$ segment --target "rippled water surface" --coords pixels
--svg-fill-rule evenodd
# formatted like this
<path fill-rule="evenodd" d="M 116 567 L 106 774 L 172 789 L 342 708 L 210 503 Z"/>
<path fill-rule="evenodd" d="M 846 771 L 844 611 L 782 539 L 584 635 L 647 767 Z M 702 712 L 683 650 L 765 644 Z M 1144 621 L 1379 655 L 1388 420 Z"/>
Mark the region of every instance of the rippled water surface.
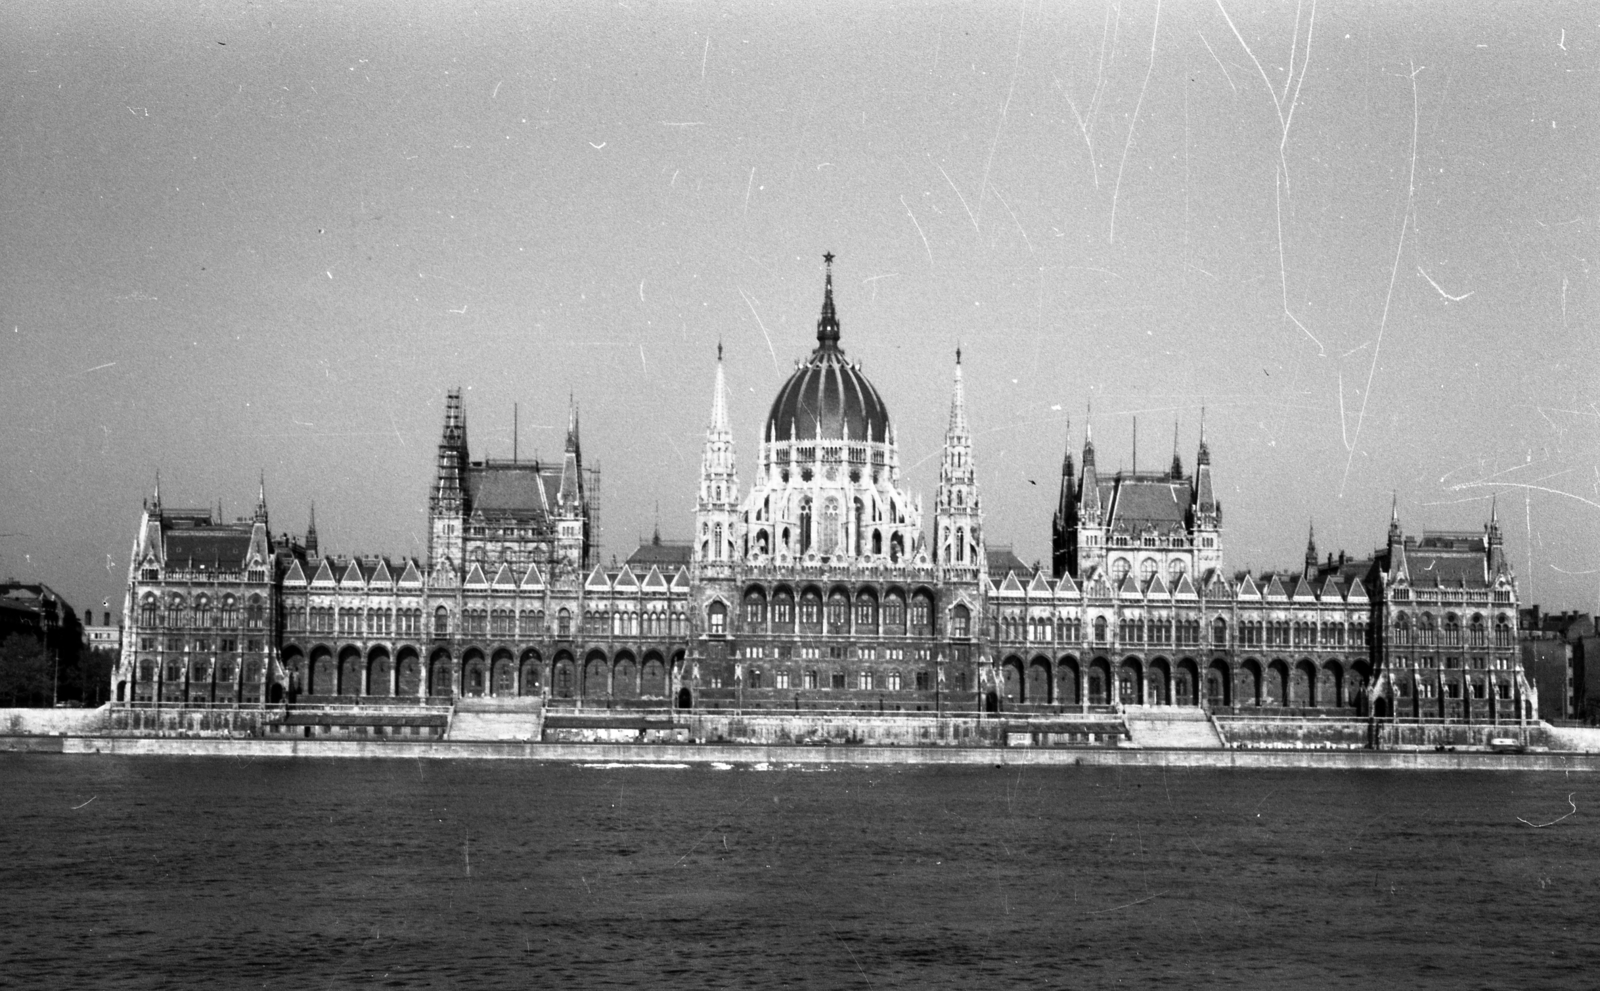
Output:
<path fill-rule="evenodd" d="M 1600 791 L 1594 778 L 1547 773 L 1237 771 L 1089 768 L 765 768 L 545 766 L 518 762 L 176 758 L 0 754 L 1 985 L 24 987 L 906 987 L 1202 987 L 1593 988 L 1600 985 Z"/>

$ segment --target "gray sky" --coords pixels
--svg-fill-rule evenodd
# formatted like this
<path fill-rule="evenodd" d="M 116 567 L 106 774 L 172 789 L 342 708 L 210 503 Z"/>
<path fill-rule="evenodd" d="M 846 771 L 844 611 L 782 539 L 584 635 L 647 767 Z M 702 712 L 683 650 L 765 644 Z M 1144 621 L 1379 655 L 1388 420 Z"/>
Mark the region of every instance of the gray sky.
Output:
<path fill-rule="evenodd" d="M 825 251 L 834 250 L 842 342 L 879 388 L 897 424 L 909 485 L 931 504 L 955 346 L 961 345 L 990 541 L 1044 559 L 1069 415 L 1076 451 L 1089 403 L 1101 466 L 1129 465 L 1136 414 L 1142 467 L 1168 463 L 1175 419 L 1191 467 L 1204 405 L 1232 567 L 1296 566 L 1312 519 L 1321 551 L 1368 552 L 1383 539 L 1393 494 L 1405 528 L 1481 529 L 1495 495 L 1526 601 L 1593 609 L 1600 586 L 1600 382 L 1595 371 L 1597 18 L 1589 3 L 1122 4 L 486 4 L 9 4 L 0 16 L 0 459 L 0 572 L 50 582 L 80 606 L 120 602 L 138 511 L 159 466 L 166 502 L 248 514 L 263 470 L 275 529 L 301 531 L 314 498 L 324 548 L 341 553 L 424 554 L 426 502 L 446 388 L 464 386 L 474 455 L 510 456 L 513 402 L 521 405 L 521 454 L 558 454 L 570 391 L 581 402 L 585 454 L 604 468 L 604 553 L 624 556 L 660 510 L 663 536 L 688 536 L 717 343 L 725 343 L 734 425 L 748 467 L 772 396 L 813 340 Z"/>

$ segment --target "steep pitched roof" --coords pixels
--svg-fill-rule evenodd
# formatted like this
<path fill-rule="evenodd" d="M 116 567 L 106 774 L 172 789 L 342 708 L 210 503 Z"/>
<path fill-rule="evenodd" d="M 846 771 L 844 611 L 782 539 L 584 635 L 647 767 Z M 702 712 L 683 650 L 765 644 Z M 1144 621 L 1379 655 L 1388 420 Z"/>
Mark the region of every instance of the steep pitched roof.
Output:
<path fill-rule="evenodd" d="M 1186 572 L 1181 575 L 1180 580 L 1173 593 L 1176 597 L 1183 598 L 1197 598 L 1196 590 L 1190 578 L 1189 574 Z"/>
<path fill-rule="evenodd" d="M 1027 589 L 1030 596 L 1036 595 L 1045 596 L 1049 596 L 1053 591 L 1049 582 L 1042 571 L 1035 574 Z"/>
<path fill-rule="evenodd" d="M 544 589 L 545 581 L 541 571 L 535 564 L 530 563 L 521 581 L 521 585 L 524 590 Z"/>
<path fill-rule="evenodd" d="M 394 581 L 386 559 L 379 558 L 369 580 L 370 584 L 377 585 L 392 585 Z"/>
<path fill-rule="evenodd" d="M 463 584 L 466 587 L 487 587 L 488 581 L 480 564 L 474 562 Z"/>
<path fill-rule="evenodd" d="M 340 585 L 361 587 L 366 584 L 364 575 L 357 561 L 353 558 L 345 568 L 340 578 Z"/>
<path fill-rule="evenodd" d="M 169 566 L 232 570 L 242 567 L 249 552 L 251 535 L 249 529 L 230 525 L 172 529 L 165 533 L 165 559 Z"/>
<path fill-rule="evenodd" d="M 1006 594 L 1015 594 L 1019 595 L 1023 593 L 1024 589 L 1017 577 L 1016 572 L 1008 572 L 1004 581 L 1000 587 L 999 592 Z"/>
<path fill-rule="evenodd" d="M 513 518 L 521 520 L 542 521 L 547 514 L 550 503 L 548 487 L 550 483 L 541 466 L 534 463 L 498 464 L 474 465 L 467 469 L 464 479 L 467 498 L 473 513 L 490 517 Z"/>
<path fill-rule="evenodd" d="M 1145 525 L 1154 525 L 1163 530 L 1172 524 L 1183 525 L 1192 499 L 1192 489 L 1189 481 L 1137 476 L 1120 476 L 1102 482 L 1102 488 L 1108 485 L 1112 488 L 1110 522 L 1112 526 L 1124 523 L 1131 529 L 1138 529 Z"/>
<path fill-rule="evenodd" d="M 639 567 L 642 571 L 645 567 L 659 566 L 665 570 L 680 566 L 685 566 L 690 562 L 692 554 L 692 546 L 689 542 L 661 541 L 642 542 L 628 557 L 626 563 Z"/>
<path fill-rule="evenodd" d="M 994 576 L 1003 575 L 1013 571 L 1020 574 L 1027 574 L 1030 570 L 1029 566 L 1017 556 L 1009 546 L 987 546 L 986 551 L 986 560 L 989 574 Z"/>
<path fill-rule="evenodd" d="M 585 586 L 589 590 L 606 591 L 611 588 L 611 583 L 603 568 L 596 566 L 588 577 Z"/>
<path fill-rule="evenodd" d="M 407 559 L 405 568 L 399 579 L 398 585 L 406 586 L 422 585 L 422 577 L 419 567 L 414 559 Z"/>
<path fill-rule="evenodd" d="M 305 573 L 300 561 L 297 559 L 291 559 L 290 565 L 284 576 L 283 581 L 284 584 L 298 584 L 303 585 L 308 583 Z"/>
<path fill-rule="evenodd" d="M 508 564 L 503 561 L 492 582 L 493 587 L 497 589 L 515 589 L 517 584 L 515 576 Z"/>
<path fill-rule="evenodd" d="M 613 585 L 617 590 L 630 590 L 638 588 L 639 584 L 636 576 L 629 565 L 624 564 L 623 568 L 618 572 Z"/>
<path fill-rule="evenodd" d="M 1060 595 L 1075 596 L 1079 594 L 1079 588 L 1070 575 L 1063 575 L 1060 579 L 1057 585 L 1057 593 Z"/>
<path fill-rule="evenodd" d="M 652 592 L 663 592 L 667 590 L 667 582 L 658 566 L 652 565 L 642 584 L 642 590 Z"/>
<path fill-rule="evenodd" d="M 671 588 L 675 591 L 687 591 L 690 587 L 690 581 L 688 573 L 686 569 L 680 567 L 675 574 L 671 582 Z"/>
<path fill-rule="evenodd" d="M 312 578 L 312 584 L 325 584 L 330 585 L 334 584 L 336 580 L 328 559 L 324 558 Z"/>

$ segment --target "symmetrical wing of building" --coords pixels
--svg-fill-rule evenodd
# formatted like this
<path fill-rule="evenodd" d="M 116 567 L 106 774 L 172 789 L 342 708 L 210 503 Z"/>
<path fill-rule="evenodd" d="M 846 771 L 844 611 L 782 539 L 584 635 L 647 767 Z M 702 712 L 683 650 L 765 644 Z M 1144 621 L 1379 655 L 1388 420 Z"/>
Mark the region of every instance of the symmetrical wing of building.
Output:
<path fill-rule="evenodd" d="M 1257 574 L 1227 571 L 1222 510 L 1203 429 L 1191 472 L 1176 452 L 1163 472 L 1102 471 L 1087 429 L 1079 459 L 1064 457 L 1049 567 L 1035 569 L 986 541 L 958 350 L 932 517 L 903 481 L 895 430 L 885 401 L 841 345 L 829 265 L 815 347 L 778 390 L 742 482 L 719 347 L 691 541 L 665 544 L 658 535 L 615 567 L 598 562 L 599 472 L 584 467 L 574 411 L 561 462 L 471 460 L 460 391 L 449 393 L 430 500 L 427 560 L 322 556 L 313 520 L 303 538 L 271 534 L 264 493 L 253 518 L 225 524 L 212 514 L 147 502 L 132 555 L 115 698 L 171 704 L 540 695 L 554 704 L 667 705 L 688 708 L 1041 711 L 1130 704 L 1314 710 L 1488 722 L 1531 717 L 1537 700 L 1516 659 L 1517 589 L 1493 514 L 1482 532 L 1405 535 L 1393 514 L 1384 546 L 1362 559 L 1319 555 L 1311 538 L 1301 567 Z"/>

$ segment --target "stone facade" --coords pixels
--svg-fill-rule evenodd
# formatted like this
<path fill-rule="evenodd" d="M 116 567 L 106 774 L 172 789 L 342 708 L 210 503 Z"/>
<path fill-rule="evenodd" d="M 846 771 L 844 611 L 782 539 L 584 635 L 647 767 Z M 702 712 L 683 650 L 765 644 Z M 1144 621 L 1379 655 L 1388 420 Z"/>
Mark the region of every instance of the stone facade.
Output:
<path fill-rule="evenodd" d="M 929 531 L 920 497 L 906 488 L 887 404 L 841 347 L 829 258 L 816 346 L 778 391 L 742 485 L 719 347 L 691 540 L 677 545 L 655 537 L 615 567 L 597 561 L 599 473 L 584 466 L 574 407 L 561 463 L 471 460 L 460 392 L 449 393 L 429 501 L 429 547 L 425 560 L 320 555 L 313 520 L 303 540 L 269 535 L 264 494 L 253 519 L 224 524 L 208 514 L 147 504 L 134 550 L 114 698 L 158 703 L 397 700 L 440 701 L 477 696 L 540 696 L 553 706 L 650 706 L 761 711 L 1093 713 L 1123 706 L 1205 706 L 1213 712 L 1299 712 L 1494 723 L 1532 718 L 1538 696 L 1516 661 L 1517 591 L 1493 517 L 1482 533 L 1403 535 L 1394 514 L 1387 544 L 1366 558 L 1318 557 L 1313 535 L 1300 568 L 1251 574 L 1226 571 L 1223 515 L 1203 426 L 1192 473 L 1176 452 L 1163 472 L 1104 471 L 1086 427 L 1079 472 L 1070 448 L 1063 462 L 1050 569 L 1032 569 L 986 539 L 959 351 Z"/>

